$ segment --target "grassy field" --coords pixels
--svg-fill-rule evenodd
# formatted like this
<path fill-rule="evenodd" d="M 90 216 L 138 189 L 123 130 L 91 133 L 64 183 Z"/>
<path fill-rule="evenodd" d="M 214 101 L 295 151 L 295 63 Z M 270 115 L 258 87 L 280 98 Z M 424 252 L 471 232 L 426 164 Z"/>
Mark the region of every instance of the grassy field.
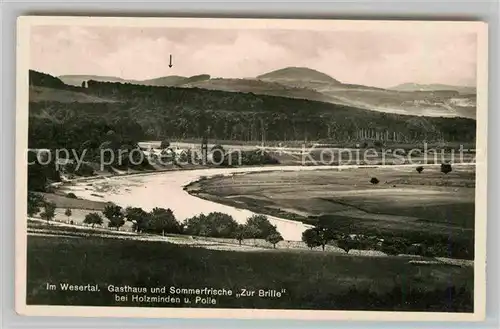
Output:
<path fill-rule="evenodd" d="M 93 237 L 76 238 L 28 236 L 27 287 L 27 303 L 50 305 L 83 305 L 181 307 L 185 304 L 146 303 L 132 302 L 130 292 L 126 302 L 117 302 L 113 293 L 108 291 L 108 285 L 142 287 L 210 288 L 225 288 L 238 292 L 242 289 L 258 291 L 272 289 L 284 292 L 281 298 L 247 297 L 243 298 L 227 297 L 216 297 L 216 305 L 189 304 L 190 307 L 221 307 L 362 310 L 472 311 L 473 281 L 473 269 L 438 265 L 412 265 L 404 257 L 388 257 L 380 258 L 358 257 L 303 251 L 265 251 L 241 253 L 209 250 L 160 242 L 131 241 Z M 97 284 L 100 292 L 62 291 L 58 286 L 62 283 L 90 285 Z M 56 284 L 57 290 L 47 290 L 47 283 Z M 147 293 L 153 297 L 158 294 Z"/>
<path fill-rule="evenodd" d="M 455 166 L 452 172 L 446 175 L 440 172 L 439 167 L 426 166 L 420 175 L 413 167 L 397 168 L 392 167 L 380 168 L 365 168 L 338 170 L 290 172 L 285 171 L 255 173 L 205 179 L 189 186 L 188 191 L 203 198 L 217 202 L 266 214 L 315 224 L 320 219 L 333 221 L 342 230 L 350 229 L 350 233 L 376 233 L 401 235 L 406 236 L 416 233 L 425 236 L 438 236 L 454 240 L 466 245 L 472 258 L 474 228 L 475 172 L 473 166 L 461 167 Z M 380 182 L 375 185 L 370 183 L 371 177 L 376 177 Z"/>
<path fill-rule="evenodd" d="M 46 201 L 55 203 L 57 208 L 64 208 L 88 210 L 97 211 L 103 211 L 106 205 L 106 202 L 102 202 L 75 198 L 70 198 L 64 195 L 52 193 L 41 193 Z"/>
<path fill-rule="evenodd" d="M 412 167 L 406 168 L 363 168 L 339 170 L 262 172 L 205 179 L 190 186 L 190 190 L 218 197 L 241 207 L 242 205 L 259 206 L 264 210 L 271 209 L 281 210 L 304 217 L 328 214 L 337 214 L 354 218 L 407 223 L 412 222 L 441 223 L 459 228 L 474 228 L 474 219 L 475 173 L 473 167 L 457 167 L 450 173 L 446 175 L 440 172 L 438 167 L 426 167 L 421 175 Z M 375 185 L 370 183 L 371 177 L 376 177 L 380 182 Z"/>

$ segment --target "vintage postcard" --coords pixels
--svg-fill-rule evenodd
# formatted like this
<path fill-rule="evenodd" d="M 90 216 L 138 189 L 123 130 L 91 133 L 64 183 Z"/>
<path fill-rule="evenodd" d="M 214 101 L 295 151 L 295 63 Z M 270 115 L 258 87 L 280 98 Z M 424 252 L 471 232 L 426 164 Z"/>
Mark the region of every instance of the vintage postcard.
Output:
<path fill-rule="evenodd" d="M 314 320 L 482 320 L 485 315 L 487 83 L 487 24 L 481 22 L 174 18 L 46 17 L 25 16 L 18 19 L 16 179 L 16 309 L 19 314 L 79 316 L 309 319 Z"/>

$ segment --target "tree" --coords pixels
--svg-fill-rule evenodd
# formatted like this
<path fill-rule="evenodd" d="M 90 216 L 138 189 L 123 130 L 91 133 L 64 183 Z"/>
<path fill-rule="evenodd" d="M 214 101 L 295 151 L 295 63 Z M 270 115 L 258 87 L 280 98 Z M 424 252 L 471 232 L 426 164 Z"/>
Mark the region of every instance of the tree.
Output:
<path fill-rule="evenodd" d="M 209 223 L 209 231 L 210 236 L 215 237 L 232 237 L 238 226 L 238 223 L 230 215 L 218 212 L 213 212 L 208 214 L 207 218 Z"/>
<path fill-rule="evenodd" d="M 138 207 L 127 207 L 125 210 L 125 216 L 127 220 L 127 221 L 131 221 L 133 224 L 133 230 L 139 233 L 144 231 L 148 229 L 149 226 L 150 228 L 150 221 L 151 217 L 150 214 L 143 210 L 142 208 Z"/>
<path fill-rule="evenodd" d="M 379 181 L 376 177 L 372 177 L 374 178 L 371 178 L 370 183 L 373 183 L 371 184 L 375 185 L 379 183 Z"/>
<path fill-rule="evenodd" d="M 422 166 L 418 166 L 416 169 L 416 171 L 420 174 L 424 169 L 424 167 Z"/>
<path fill-rule="evenodd" d="M 333 229 L 325 228 L 318 227 L 320 228 L 316 228 L 318 232 L 319 241 L 323 251 L 325 250 L 325 247 L 328 242 L 333 239 L 334 235 L 334 232 L 331 230 Z"/>
<path fill-rule="evenodd" d="M 314 228 L 309 228 L 302 233 L 302 241 L 306 243 L 307 246 L 311 249 L 317 247 L 321 245 L 320 240 L 318 233 L 318 231 Z"/>
<path fill-rule="evenodd" d="M 305 230 L 302 235 L 302 239 L 306 244 L 311 249 L 315 247 L 321 246 L 324 252 L 326 245 L 333 237 L 333 232 L 331 229 L 319 227 L 315 227 Z"/>
<path fill-rule="evenodd" d="M 451 164 L 447 163 L 443 163 L 442 165 L 441 163 L 441 172 L 445 174 L 447 174 L 452 171 L 452 167 Z"/>
<path fill-rule="evenodd" d="M 402 238 L 392 237 L 387 237 L 389 238 L 385 238 L 383 243 L 382 244 L 381 251 L 389 255 L 396 255 L 404 253 L 406 253 L 408 246 L 410 245 L 409 242 Z"/>
<path fill-rule="evenodd" d="M 72 192 L 70 192 L 66 194 L 67 199 L 68 198 L 77 199 L 77 196 Z"/>
<path fill-rule="evenodd" d="M 431 257 L 450 257 L 450 245 L 448 245 L 441 243 L 435 243 L 428 246 L 427 245 L 424 251 L 424 256 Z"/>
<path fill-rule="evenodd" d="M 234 232 L 234 236 L 236 240 L 237 239 L 239 243 L 239 245 L 241 245 L 243 240 L 247 237 L 247 234 L 246 225 L 242 224 L 238 224 Z"/>
<path fill-rule="evenodd" d="M 344 233 L 337 241 L 337 246 L 342 249 L 347 253 L 349 253 L 349 251 L 356 248 L 358 244 L 357 243 L 356 239 L 351 238 L 351 236 L 349 235 L 345 235 Z"/>
<path fill-rule="evenodd" d="M 72 216 L 72 212 L 70 208 L 68 208 L 65 210 L 65 214 L 68 218 L 68 222 L 71 216 Z"/>
<path fill-rule="evenodd" d="M 222 164 L 224 160 L 225 155 L 225 151 L 223 147 L 220 145 L 216 145 L 211 148 L 212 159 L 212 163 L 215 164 Z"/>
<path fill-rule="evenodd" d="M 276 227 L 270 223 L 267 217 L 263 215 L 254 215 L 247 219 L 246 225 L 248 234 L 252 235 L 251 238 L 257 238 L 264 239 L 268 236 L 272 234 L 277 232 Z"/>
<path fill-rule="evenodd" d="M 284 240 L 282 236 L 279 232 L 275 232 L 266 237 L 266 241 L 272 244 L 273 244 L 273 248 L 276 248 L 276 244 Z"/>
<path fill-rule="evenodd" d="M 125 221 L 124 220 L 124 214 L 122 213 L 122 209 L 120 206 L 113 204 L 110 204 L 106 205 L 103 211 L 104 216 L 109 220 L 108 225 L 108 227 L 114 228 L 118 231 L 120 227 L 124 225 Z"/>
<path fill-rule="evenodd" d="M 162 140 L 160 146 L 161 149 L 166 149 L 170 147 L 170 142 L 167 140 Z"/>
<path fill-rule="evenodd" d="M 28 151 L 28 186 L 28 191 L 47 192 L 50 188 L 50 184 L 53 182 L 57 182 L 61 180 L 60 173 L 53 165 L 43 165 L 49 158 L 50 150 L 43 151 Z"/>
<path fill-rule="evenodd" d="M 172 233 L 177 234 L 181 233 L 181 227 L 179 223 L 176 219 L 171 209 L 155 208 L 151 211 L 150 224 L 149 222 L 148 230 L 155 233 L 159 233 L 163 235 L 166 233 Z"/>
<path fill-rule="evenodd" d="M 261 238 L 261 233 L 258 227 L 252 225 L 248 225 L 248 223 L 244 225 L 244 234 L 245 238 L 254 239 L 254 244 L 256 244 L 256 240 L 257 238 Z"/>
<path fill-rule="evenodd" d="M 215 237 L 228 238 L 232 238 L 236 237 L 238 229 L 238 224 L 230 215 L 218 212 L 212 212 L 207 215 L 203 214 L 186 219 L 186 232 L 189 234 L 194 235 Z"/>
<path fill-rule="evenodd" d="M 47 222 L 47 223 L 52 220 L 55 216 L 55 211 L 56 207 L 55 203 L 49 202 L 45 202 L 44 205 L 44 213 L 43 211 L 40 215 L 41 218 L 46 220 Z"/>
<path fill-rule="evenodd" d="M 185 233 L 192 235 L 201 235 L 200 232 L 201 232 L 201 228 L 203 221 L 206 217 L 203 213 L 199 215 L 195 216 L 185 219 L 184 224 L 185 229 Z"/>
<path fill-rule="evenodd" d="M 40 208 L 45 202 L 45 201 L 42 195 L 32 192 L 29 191 L 27 197 L 27 213 L 29 217 L 33 217 L 36 214 L 40 212 Z"/>
<path fill-rule="evenodd" d="M 92 227 L 93 229 L 95 225 L 101 225 L 103 224 L 103 220 L 100 214 L 93 212 L 95 213 L 90 213 L 86 215 L 84 219 L 84 223 L 87 224 L 92 225 Z M 111 224 L 111 219 L 110 222 Z"/>

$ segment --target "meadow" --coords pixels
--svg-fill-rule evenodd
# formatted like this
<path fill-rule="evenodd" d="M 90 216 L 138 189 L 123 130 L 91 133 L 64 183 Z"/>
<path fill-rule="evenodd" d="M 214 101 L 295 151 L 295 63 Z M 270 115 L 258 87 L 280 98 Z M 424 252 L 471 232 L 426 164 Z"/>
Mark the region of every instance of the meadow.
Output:
<path fill-rule="evenodd" d="M 390 167 L 345 169 L 317 171 L 281 171 L 252 173 L 222 177 L 215 177 L 202 180 L 190 185 L 187 190 L 194 195 L 223 204 L 315 225 L 320 221 L 329 222 L 339 230 L 347 233 L 402 236 L 414 240 L 447 240 L 446 244 L 457 243 L 460 247 L 460 258 L 472 259 L 474 247 L 475 179 L 475 170 L 473 166 L 455 166 L 452 172 L 445 174 L 440 171 L 439 166 L 425 166 L 422 173 L 418 173 L 414 167 Z M 379 180 L 379 184 L 373 184 L 369 181 L 375 177 Z"/>
<path fill-rule="evenodd" d="M 303 217 L 316 216 L 326 214 L 337 214 L 354 218 L 406 222 L 444 223 L 455 227 L 474 228 L 474 210 L 475 176 L 474 167 L 457 167 L 450 173 L 446 175 L 440 172 L 439 167 L 427 166 L 420 175 L 413 167 L 399 167 L 340 169 L 309 171 L 278 171 L 258 172 L 228 176 L 220 176 L 204 179 L 188 187 L 199 194 L 218 197 L 241 207 L 247 203 L 263 209 L 278 209 Z M 374 176 L 381 182 L 377 184 L 369 183 Z"/>
<path fill-rule="evenodd" d="M 363 310 L 391 310 L 471 312 L 473 305 L 473 269 L 443 265 L 425 265 L 411 264 L 405 257 L 365 257 L 307 251 L 277 251 L 233 252 L 209 250 L 160 242 L 150 242 L 94 237 L 79 238 L 28 236 L 27 283 L 27 304 L 47 305 L 130 306 L 181 307 L 185 305 L 154 303 L 123 302 L 116 301 L 113 293 L 107 290 L 107 285 L 143 287 L 172 286 L 183 288 L 221 288 L 237 291 L 244 288 L 249 290 L 272 289 L 285 292 L 281 298 L 264 298 L 256 296 L 243 298 L 217 297 L 217 303 L 209 307 L 254 308 L 263 308 Z M 47 283 L 58 285 L 62 283 L 99 285 L 99 292 L 47 290 Z M 189 307 L 203 307 L 200 303 Z"/>

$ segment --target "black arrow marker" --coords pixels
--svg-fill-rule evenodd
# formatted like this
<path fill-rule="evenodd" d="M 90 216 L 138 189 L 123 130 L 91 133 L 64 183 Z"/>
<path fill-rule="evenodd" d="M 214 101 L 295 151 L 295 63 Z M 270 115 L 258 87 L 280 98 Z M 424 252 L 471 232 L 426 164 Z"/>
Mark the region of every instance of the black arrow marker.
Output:
<path fill-rule="evenodd" d="M 172 56 L 170 53 L 170 61 L 169 66 L 171 69 L 172 65 Z"/>

